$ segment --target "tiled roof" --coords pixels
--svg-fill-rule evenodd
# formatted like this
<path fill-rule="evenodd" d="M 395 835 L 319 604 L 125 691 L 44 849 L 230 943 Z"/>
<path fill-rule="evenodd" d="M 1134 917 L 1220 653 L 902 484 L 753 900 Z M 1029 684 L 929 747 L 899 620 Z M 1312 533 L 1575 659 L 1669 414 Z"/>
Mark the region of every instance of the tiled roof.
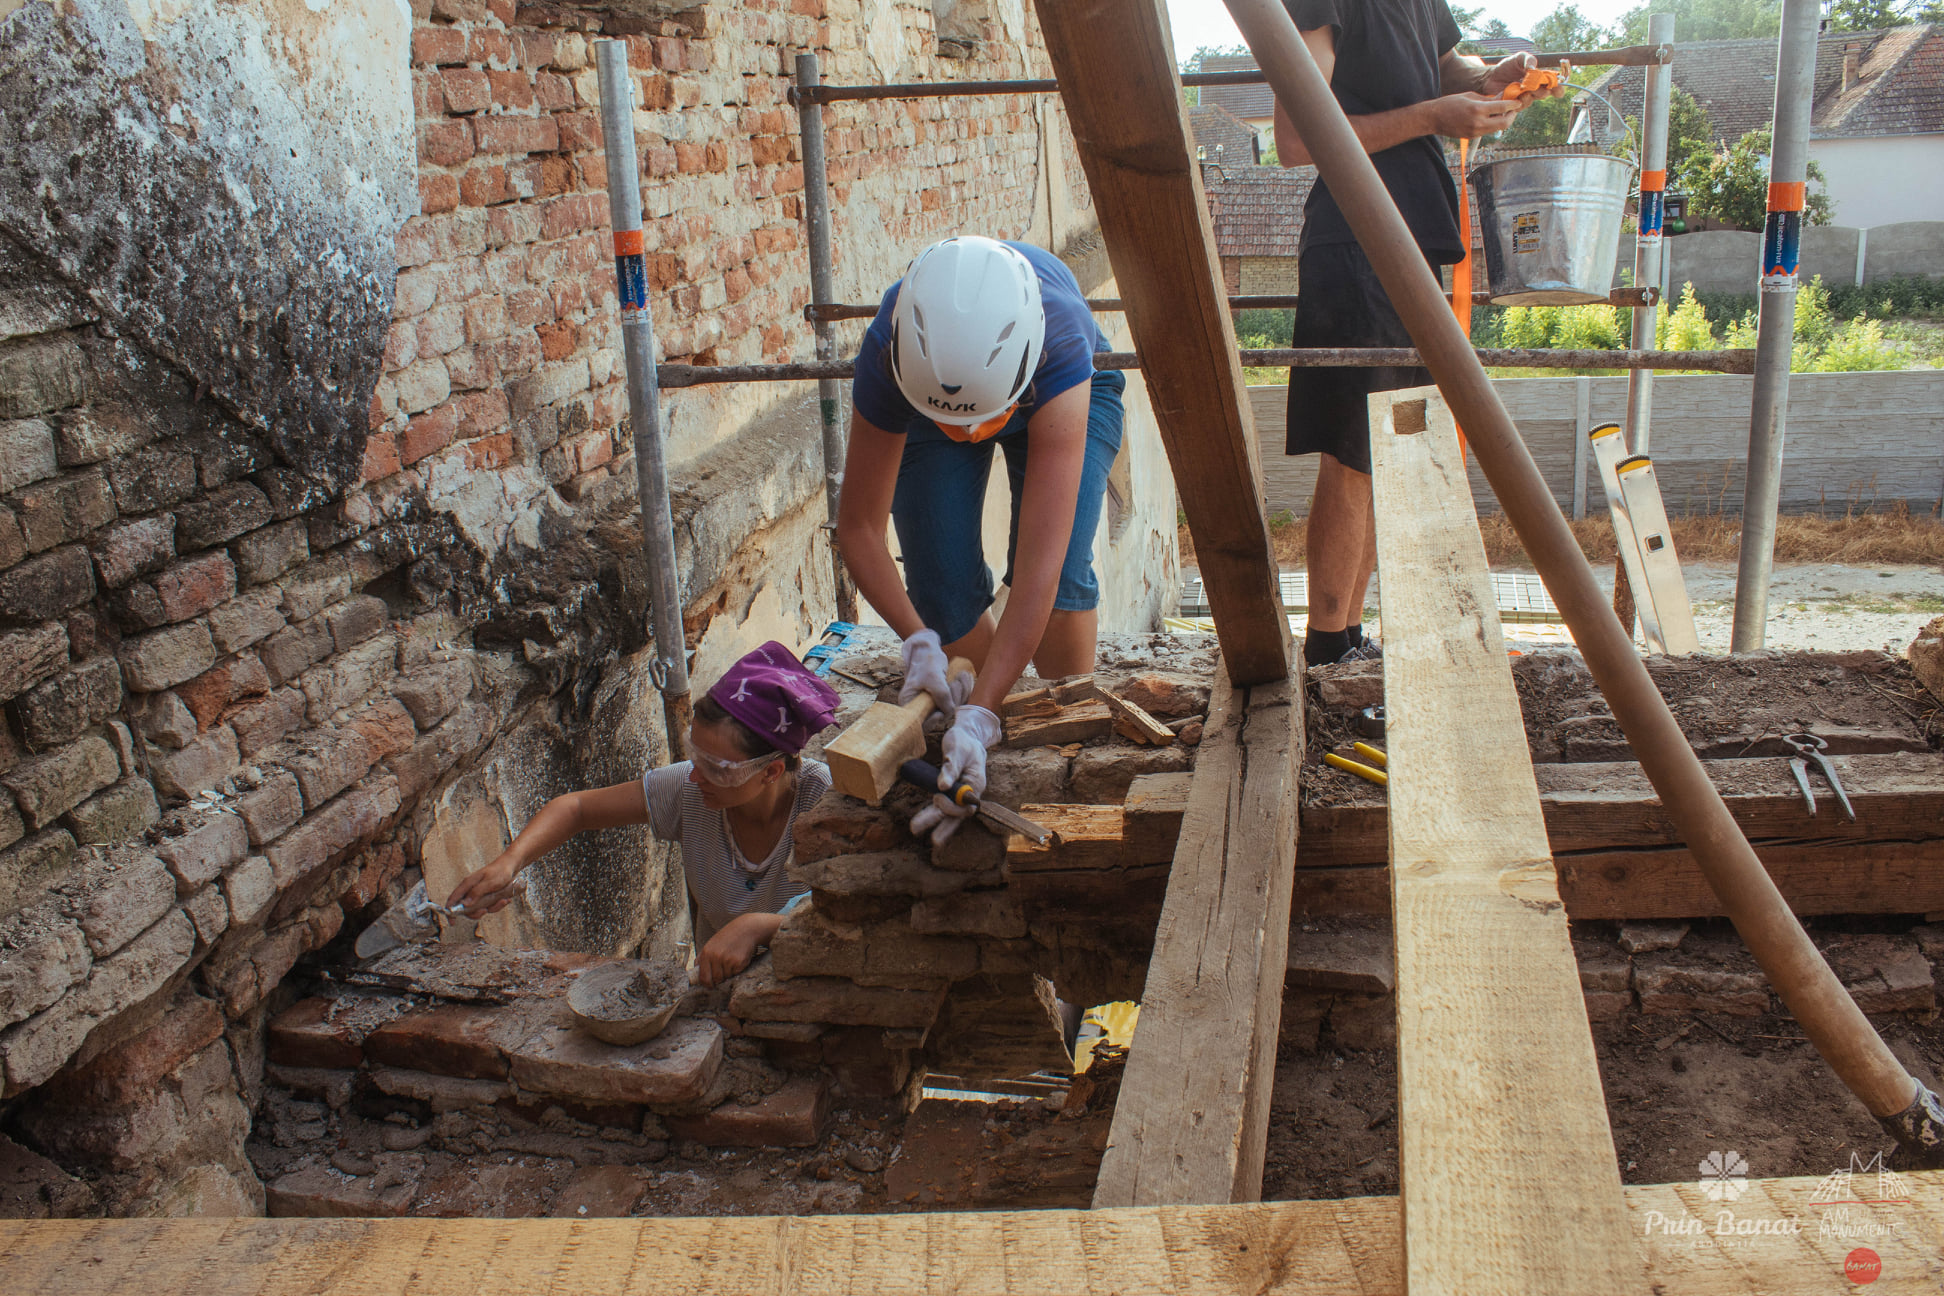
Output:
<path fill-rule="evenodd" d="M 1301 232 L 1303 205 L 1316 178 L 1315 167 L 1233 166 L 1204 165 L 1202 173 L 1220 257 L 1296 257 Z"/>
<path fill-rule="evenodd" d="M 1203 160 L 1228 165 L 1255 165 L 1258 160 L 1256 129 L 1219 107 L 1202 106 L 1189 108 L 1189 121 L 1193 143 L 1201 149 Z"/>
<path fill-rule="evenodd" d="M 1266 119 L 1272 116 L 1274 105 L 1273 94 L 1266 83 L 1236 86 L 1200 86 L 1200 104 L 1219 107 L 1241 120 Z M 1209 56 L 1202 61 L 1201 70 L 1207 72 L 1252 71 L 1258 68 L 1253 54 L 1226 56 Z"/>
<path fill-rule="evenodd" d="M 1811 137 L 1900 135 L 1944 131 L 1944 26 L 1914 25 L 1882 31 L 1826 33 L 1818 41 Z M 1731 143 L 1749 131 L 1772 125 L 1778 41 L 1774 37 L 1739 40 L 1678 43 L 1672 78 L 1708 111 L 1718 143 Z M 1644 81 L 1640 69 L 1615 68 L 1594 82 L 1591 88 L 1611 101 L 1623 116 L 1639 116 Z M 1853 47 L 1860 52 L 1859 78 L 1847 93 L 1841 89 L 1844 52 Z M 1595 137 L 1605 143 L 1615 132 L 1597 102 L 1592 105 Z"/>
<path fill-rule="evenodd" d="M 1502 56 L 1522 52 L 1537 52 L 1538 46 L 1529 38 L 1512 36 L 1514 37 L 1493 37 L 1474 40 L 1466 42 L 1478 55 L 1495 55 Z"/>

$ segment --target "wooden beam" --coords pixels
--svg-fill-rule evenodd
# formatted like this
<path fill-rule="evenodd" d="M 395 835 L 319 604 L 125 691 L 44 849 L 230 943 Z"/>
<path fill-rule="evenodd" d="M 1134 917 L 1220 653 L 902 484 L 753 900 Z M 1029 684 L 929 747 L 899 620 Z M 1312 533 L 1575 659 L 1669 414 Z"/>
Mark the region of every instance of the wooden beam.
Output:
<path fill-rule="evenodd" d="M 1219 1206 L 772 1217 L 597 1219 L 334 1219 L 0 1220 L 0 1269 L 9 1296 L 521 1296 L 536 1292 L 600 1292 L 607 1296 L 1072 1296 L 1108 1292 L 1177 1296 L 1403 1296 L 1396 1197 Z M 1936 1291 L 1936 1239 L 1944 1234 L 1944 1171 L 1903 1175 L 1909 1199 L 1836 1206 L 1815 1202 L 1819 1178 L 1753 1179 L 1732 1208 L 1733 1220 L 1754 1223 L 1800 1222 L 1789 1231 L 1717 1238 L 1721 1203 L 1693 1183 L 1626 1188 L 1626 1215 L 1648 1277 L 1664 1296 L 1761 1296 L 1765 1293 L 1868 1291 L 1900 1296 Z M 1846 1257 L 1865 1245 L 1881 1258 L 1880 1281 L 1861 1289 L 1843 1274 Z M 1825 1233 L 1824 1219 L 1852 1231 Z"/>
<path fill-rule="evenodd" d="M 1811 782 L 1817 796 L 1817 814 L 1810 816 L 1783 757 L 1706 761 L 1702 764 L 1759 855 L 1767 841 L 1860 842 L 1944 838 L 1944 754 L 1897 753 L 1832 757 L 1859 816 L 1855 822 L 1845 819 L 1818 775 Z M 1676 846 L 1681 841 L 1637 762 L 1565 762 L 1534 765 L 1551 850 L 1556 857 L 1565 853 Z M 1302 867 L 1329 867 L 1377 862 L 1386 857 L 1388 828 L 1382 792 L 1345 804 L 1306 806 L 1301 815 Z"/>
<path fill-rule="evenodd" d="M 1132 741 L 1145 745 L 1168 746 L 1176 741 L 1175 733 L 1143 708 L 1103 688 L 1096 688 L 1096 696 L 1107 705 L 1113 714 L 1115 731 Z"/>
<path fill-rule="evenodd" d="M 1538 795 L 1455 426 L 1435 387 L 1371 395 L 1371 437 L 1378 558 L 1386 606 L 1384 662 L 1397 994 L 1400 1181 L 1407 1289 L 1415 1294 L 1645 1293 L 1647 1286 L 1626 1212 L 1586 1011 L 1548 848 Z"/>
<path fill-rule="evenodd" d="M 1137 858 L 1156 857 L 1172 861 L 1193 785 L 1192 770 L 1141 775 L 1132 780 L 1124 804 L 1124 838 Z"/>
<path fill-rule="evenodd" d="M 1094 1201 L 1095 1207 L 1255 1200 L 1260 1193 L 1286 958 L 1295 845 L 1297 785 L 1303 747 L 1301 679 L 1237 688 L 1219 673 L 1155 939 L 1137 1026 Z"/>
<path fill-rule="evenodd" d="M 1258 448 L 1199 170 L 1186 118 L 1163 0 L 1036 0 L 1040 24 L 1092 194 L 1126 316 L 1199 562 L 1226 667 L 1237 684 L 1281 681 L 1289 674 L 1291 645 L 1266 514 Z"/>

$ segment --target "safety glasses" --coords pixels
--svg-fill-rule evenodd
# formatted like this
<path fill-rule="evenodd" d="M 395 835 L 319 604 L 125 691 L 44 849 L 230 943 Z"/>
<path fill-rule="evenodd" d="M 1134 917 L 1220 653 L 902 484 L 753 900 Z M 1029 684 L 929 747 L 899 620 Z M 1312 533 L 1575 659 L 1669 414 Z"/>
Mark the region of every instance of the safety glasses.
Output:
<path fill-rule="evenodd" d="M 701 751 L 696 745 L 692 730 L 689 741 L 690 758 L 694 769 L 707 782 L 720 787 L 739 787 L 752 780 L 772 761 L 779 758 L 774 754 L 738 761 L 725 761 Z"/>
<path fill-rule="evenodd" d="M 1003 430 L 1017 407 L 1016 402 L 992 418 L 973 425 L 951 425 L 940 423 L 935 424 L 950 438 L 963 443 L 977 443 L 990 438 Z"/>

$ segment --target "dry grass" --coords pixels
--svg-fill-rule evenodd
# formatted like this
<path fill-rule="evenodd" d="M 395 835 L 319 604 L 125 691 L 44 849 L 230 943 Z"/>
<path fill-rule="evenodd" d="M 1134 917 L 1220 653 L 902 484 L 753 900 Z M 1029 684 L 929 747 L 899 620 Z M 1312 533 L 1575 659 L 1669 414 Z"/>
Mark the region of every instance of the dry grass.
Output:
<path fill-rule="evenodd" d="M 1883 511 L 1847 511 L 1840 515 L 1786 515 L 1778 518 L 1774 561 L 1778 564 L 1944 564 L 1944 525 L 1935 516 L 1915 516 L 1901 503 Z M 1712 512 L 1670 519 L 1675 547 L 1684 562 L 1736 562 L 1741 528 L 1738 517 Z M 1532 567 L 1530 560 L 1504 514 L 1486 514 L 1479 521 L 1489 562 L 1496 567 Z M 1584 554 L 1594 563 L 1613 563 L 1616 552 L 1610 521 L 1604 515 L 1569 522 Z M 1271 526 L 1278 562 L 1285 569 L 1305 566 L 1306 519 L 1285 520 Z M 1185 526 L 1179 528 L 1183 564 L 1195 563 L 1191 539 Z"/>

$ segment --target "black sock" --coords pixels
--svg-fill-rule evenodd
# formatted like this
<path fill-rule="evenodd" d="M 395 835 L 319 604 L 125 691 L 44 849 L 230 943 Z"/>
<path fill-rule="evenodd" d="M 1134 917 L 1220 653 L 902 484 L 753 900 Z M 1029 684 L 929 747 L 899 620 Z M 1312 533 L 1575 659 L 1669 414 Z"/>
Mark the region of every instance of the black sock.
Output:
<path fill-rule="evenodd" d="M 1362 624 L 1358 623 L 1346 627 L 1345 634 L 1347 635 L 1349 648 L 1354 649 L 1362 647 L 1365 641 Z"/>
<path fill-rule="evenodd" d="M 1304 645 L 1304 654 L 1306 665 L 1313 666 L 1335 663 L 1347 653 L 1351 646 L 1348 634 L 1346 630 L 1326 631 L 1311 627 L 1306 630 Z"/>

